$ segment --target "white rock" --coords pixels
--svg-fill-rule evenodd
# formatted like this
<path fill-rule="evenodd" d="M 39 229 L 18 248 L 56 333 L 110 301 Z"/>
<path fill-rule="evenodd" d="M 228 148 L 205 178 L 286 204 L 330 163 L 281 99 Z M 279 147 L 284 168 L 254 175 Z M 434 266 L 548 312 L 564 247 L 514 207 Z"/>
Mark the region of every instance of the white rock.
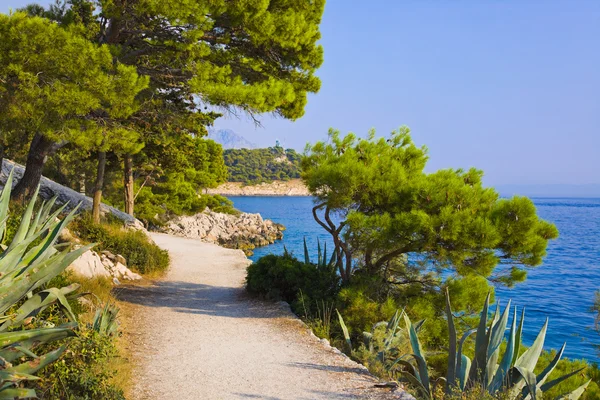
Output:
<path fill-rule="evenodd" d="M 97 277 L 109 277 L 110 273 L 106 269 L 97 253 L 90 250 L 84 253 L 69 266 L 67 270 L 71 271 L 77 274 L 88 278 Z"/>

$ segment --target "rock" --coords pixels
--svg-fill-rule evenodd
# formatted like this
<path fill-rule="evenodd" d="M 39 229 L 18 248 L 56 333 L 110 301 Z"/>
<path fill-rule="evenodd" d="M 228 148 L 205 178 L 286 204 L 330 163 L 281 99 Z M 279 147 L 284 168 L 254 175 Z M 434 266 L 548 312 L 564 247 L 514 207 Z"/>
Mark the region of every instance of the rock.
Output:
<path fill-rule="evenodd" d="M 111 275 L 107 270 L 104 265 L 99 255 L 91 250 L 84 253 L 70 265 L 67 269 L 72 272 L 81 276 L 89 278 L 96 277 L 110 277 Z"/>
<path fill-rule="evenodd" d="M 59 234 L 58 241 L 60 243 L 80 243 L 80 240 L 73 235 L 72 233 L 68 228 L 64 228 Z"/>
<path fill-rule="evenodd" d="M 125 260 L 122 256 L 115 256 L 108 251 L 104 251 L 99 255 L 92 250 L 88 250 L 67 268 L 76 274 L 89 278 L 98 277 L 112 277 L 115 285 L 121 284 L 119 279 L 130 280 L 141 280 L 142 278 L 139 274 L 135 273 L 128 269 L 124 263 L 111 261 L 111 258 Z"/>
<path fill-rule="evenodd" d="M 109 251 L 105 250 L 101 252 L 101 255 L 105 257 L 112 262 L 115 262 L 116 260 L 116 256 L 112 253 Z"/>
<path fill-rule="evenodd" d="M 256 246 L 264 246 L 272 243 L 276 240 L 283 239 L 284 226 L 264 219 L 258 214 L 241 213 L 240 215 L 220 214 L 207 209 L 203 212 L 192 216 L 184 216 L 178 217 L 168 223 L 163 229 L 165 233 L 188 238 L 197 239 L 210 243 L 215 243 L 230 248 L 243 250 L 248 255 Z"/>
<path fill-rule="evenodd" d="M 61 185 L 47 178 L 42 177 L 40 183 L 40 197 L 46 200 L 57 196 L 56 205 L 63 205 L 67 203 L 66 211 L 70 211 L 79 204 L 81 204 L 79 211 L 91 210 L 93 201 L 92 198 L 83 195 L 76 191 Z M 105 214 L 109 213 L 113 215 L 123 222 L 125 226 L 131 229 L 147 232 L 142 223 L 135 218 L 113 207 L 103 204 L 101 206 L 101 213 Z M 0 170 L 0 184 L 3 186 L 10 172 L 14 167 L 14 180 L 13 185 L 16 185 L 23 175 L 25 168 L 21 165 L 8 160 L 3 160 Z"/>
<path fill-rule="evenodd" d="M 127 264 L 127 260 L 121 255 L 117 254 L 115 257 L 115 261 L 122 264 L 126 266 Z"/>

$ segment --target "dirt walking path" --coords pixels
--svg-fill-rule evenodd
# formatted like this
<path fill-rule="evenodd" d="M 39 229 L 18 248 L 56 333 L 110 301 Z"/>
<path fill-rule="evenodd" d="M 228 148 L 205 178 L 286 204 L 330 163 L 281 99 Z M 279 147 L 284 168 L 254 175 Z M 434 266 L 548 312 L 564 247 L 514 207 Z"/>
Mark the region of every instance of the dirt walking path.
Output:
<path fill-rule="evenodd" d="M 147 286 L 129 286 L 122 289 L 119 296 L 126 304 L 126 334 L 136 367 L 132 375 L 135 381 L 131 395 L 133 399 L 171 399 L 182 400 L 195 399 L 376 399 L 401 398 L 401 394 L 373 388 L 375 381 L 363 368 L 321 343 L 281 305 L 253 300 L 247 297 L 243 288 L 247 260 L 241 251 L 230 250 L 193 240 L 158 234 L 152 236 L 159 246 L 169 250 L 172 260 L 171 269 L 165 278 Z"/>

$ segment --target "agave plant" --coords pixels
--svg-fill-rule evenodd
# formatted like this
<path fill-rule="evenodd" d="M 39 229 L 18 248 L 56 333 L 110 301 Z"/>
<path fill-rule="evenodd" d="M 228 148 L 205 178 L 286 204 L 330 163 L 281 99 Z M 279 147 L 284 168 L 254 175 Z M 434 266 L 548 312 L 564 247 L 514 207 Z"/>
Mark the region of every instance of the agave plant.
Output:
<path fill-rule="evenodd" d="M 6 224 L 9 214 L 9 202 L 13 176 L 11 172 L 0 195 L 0 243 L 3 243 L 0 249 L 0 399 L 36 398 L 35 390 L 20 387 L 22 382 L 37 379 L 34 375 L 38 370 L 58 359 L 65 350 L 64 346 L 43 355 L 38 355 L 33 352 L 37 346 L 72 336 L 77 325 L 74 315 L 69 305 L 67 296 L 79 288 L 76 284 L 61 289 L 51 288 L 33 293 L 63 271 L 92 245 L 72 251 L 56 244 L 57 236 L 73 217 L 75 209 L 62 220 L 57 220 L 58 215 L 62 213 L 66 205 L 51 213 L 55 199 L 43 204 L 34 216 L 34 210 L 37 191 L 25 210 L 20 224 L 11 242 L 6 244 Z M 51 326 L 27 328 L 39 313 L 52 304 L 59 304 L 71 322 L 57 327 Z M 24 358 L 30 361 L 16 363 Z"/>
<path fill-rule="evenodd" d="M 118 330 L 118 324 L 117 317 L 119 310 L 119 308 L 112 304 L 106 303 L 104 307 L 97 309 L 91 328 L 95 331 L 104 336 L 113 336 L 117 334 Z"/>
<path fill-rule="evenodd" d="M 458 342 L 448 291 L 446 293 L 446 309 L 450 340 L 447 375 L 445 379 L 445 393 L 450 394 L 461 393 L 477 385 L 493 395 L 504 393 L 511 399 L 536 400 L 544 392 L 581 371 L 577 370 L 548 382 L 547 379 L 558 363 L 565 349 L 565 343 L 550 364 L 538 376 L 533 372 L 542 351 L 548 324 L 547 320 L 531 346 L 519 357 L 519 352 L 521 345 L 524 316 L 524 309 L 517 326 L 517 311 L 515 307 L 504 354 L 500 358 L 500 349 L 504 339 L 509 317 L 510 300 L 502 313 L 498 304 L 490 324 L 488 322 L 489 294 L 486 299 L 477 329 L 468 330 Z M 397 366 L 403 366 L 403 375 L 407 381 L 420 391 L 424 398 L 431 399 L 433 389 L 424 352 L 419 341 L 416 329 L 406 314 L 403 314 L 410 339 L 412 354 L 401 357 L 396 361 Z M 464 343 L 475 333 L 475 354 L 472 361 L 463 353 Z M 559 398 L 574 400 L 580 397 L 590 381 L 570 393 Z M 407 361 L 410 356 L 413 362 Z"/>
<path fill-rule="evenodd" d="M 370 332 L 362 332 L 364 348 L 389 372 L 392 372 L 399 352 L 406 347 L 404 347 L 406 335 L 402 331 L 399 325 L 405 312 L 398 309 L 389 321 L 382 321 L 374 324 Z M 351 338 L 347 327 L 341 314 L 336 310 L 339 322 L 342 329 L 347 346 L 351 353 L 353 349 Z M 424 319 L 415 325 L 417 333 L 424 322 Z M 382 339 L 376 341 L 376 336 L 382 331 L 383 335 Z"/>
<path fill-rule="evenodd" d="M 327 245 L 325 241 L 324 246 L 322 252 L 320 241 L 317 239 L 318 254 L 317 255 L 317 264 L 316 264 L 319 268 L 323 268 L 332 267 L 336 264 L 337 256 L 335 252 L 333 252 L 329 260 L 327 260 Z M 304 256 L 306 265 L 311 263 L 308 248 L 306 241 L 306 238 L 304 238 Z"/>

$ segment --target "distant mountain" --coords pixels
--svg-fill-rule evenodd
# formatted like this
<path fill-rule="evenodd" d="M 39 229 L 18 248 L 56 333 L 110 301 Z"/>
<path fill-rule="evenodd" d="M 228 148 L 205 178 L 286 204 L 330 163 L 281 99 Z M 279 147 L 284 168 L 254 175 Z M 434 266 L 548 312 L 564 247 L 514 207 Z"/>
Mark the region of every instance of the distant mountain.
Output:
<path fill-rule="evenodd" d="M 209 128 L 209 133 L 208 137 L 216 142 L 221 144 L 224 149 L 240 149 L 244 148 L 249 149 L 254 149 L 258 147 L 255 144 L 250 142 L 243 137 L 237 134 L 233 131 L 229 129 L 219 129 Z"/>
<path fill-rule="evenodd" d="M 520 184 L 522 185 L 498 185 L 495 187 L 502 196 L 511 197 L 514 195 L 518 195 L 532 197 L 591 197 L 600 198 L 600 184 L 584 184 L 580 185 L 570 184 L 548 184 L 526 185 Z"/>

